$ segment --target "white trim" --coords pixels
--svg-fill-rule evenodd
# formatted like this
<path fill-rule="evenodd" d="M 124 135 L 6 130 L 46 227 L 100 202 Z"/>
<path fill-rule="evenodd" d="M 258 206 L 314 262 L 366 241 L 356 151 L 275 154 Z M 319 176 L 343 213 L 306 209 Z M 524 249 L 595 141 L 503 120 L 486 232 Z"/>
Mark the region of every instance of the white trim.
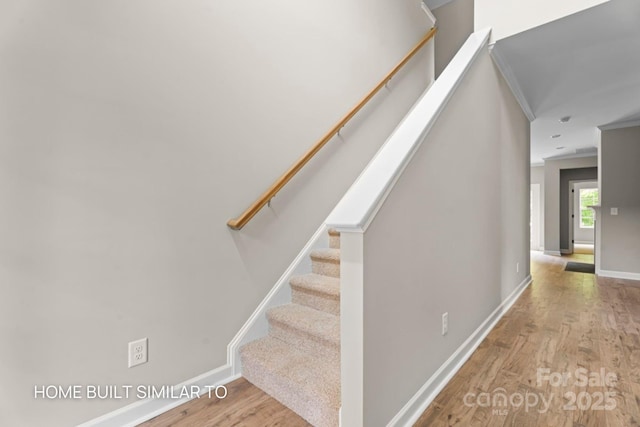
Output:
<path fill-rule="evenodd" d="M 435 16 L 433 14 L 431 10 L 424 0 L 422 3 L 421 1 L 421 7 L 423 11 L 427 16 L 430 22 L 431 26 L 435 26 L 437 20 Z"/>
<path fill-rule="evenodd" d="M 551 156 L 543 158 L 543 161 L 548 161 L 565 160 L 583 158 L 597 157 L 597 153 L 594 154 L 594 152 L 588 151 L 589 152 L 577 153 L 571 153 L 553 156 Z"/>
<path fill-rule="evenodd" d="M 233 369 L 234 374 L 240 374 L 241 370 L 241 365 L 239 353 L 239 348 L 244 344 L 263 337 L 267 335 L 269 326 L 266 316 L 266 312 L 271 308 L 291 302 L 291 291 L 288 285 L 291 278 L 294 274 L 302 274 L 311 272 L 311 262 L 309 256 L 312 250 L 322 247 L 328 247 L 328 227 L 323 223 L 313 235 L 276 283 L 228 345 L 227 348 L 227 362 Z"/>
<path fill-rule="evenodd" d="M 342 409 L 341 414 L 340 424 L 346 426 L 364 426 L 364 420 L 364 265 L 364 234 L 360 232 L 346 232 L 341 234 L 340 275 L 341 286 L 340 293 L 340 327 L 341 347 L 340 356 Z"/>
<path fill-rule="evenodd" d="M 569 183 L 568 192 L 569 199 L 568 204 L 568 241 L 566 242 L 570 248 L 566 252 L 561 247 L 561 254 L 572 254 L 574 246 L 573 242 L 574 238 L 574 230 L 576 218 L 575 217 L 575 210 L 576 212 L 575 202 L 576 196 L 575 191 L 575 187 L 576 181 L 570 179 Z M 560 241 L 560 245 L 564 244 Z M 579 214 L 579 207 L 578 212 Z"/>
<path fill-rule="evenodd" d="M 541 247 L 542 235 L 542 229 L 541 222 L 542 224 L 541 197 L 541 183 L 531 183 L 530 186 L 531 208 L 530 217 L 531 226 L 530 233 L 530 244 L 532 249 L 537 249 Z"/>
<path fill-rule="evenodd" d="M 543 250 L 543 252 L 545 255 L 556 256 L 560 256 L 563 254 L 559 251 Z"/>
<path fill-rule="evenodd" d="M 634 119 L 636 120 L 631 120 L 613 123 L 612 123 L 605 125 L 599 126 L 597 127 L 601 130 L 609 130 L 620 129 L 624 128 L 640 126 L 640 119 Z"/>
<path fill-rule="evenodd" d="M 482 50 L 487 44 L 491 29 L 489 28 L 475 32 L 471 35 L 428 91 L 424 93 L 405 117 L 330 214 L 327 223 L 340 231 L 365 231 L 417 150 L 425 139 L 441 113 Z"/>
<path fill-rule="evenodd" d="M 527 118 L 532 122 L 536 119 L 535 115 L 523 92 L 521 87 L 517 80 L 515 74 L 505 59 L 500 52 L 500 50 L 495 48 L 495 43 L 490 49 L 490 53 L 493 58 L 511 91 L 518 102 Z"/>
<path fill-rule="evenodd" d="M 530 274 L 516 288 L 485 320 L 473 333 L 426 382 L 420 389 L 388 424 L 387 426 L 412 426 L 451 379 L 459 370 L 504 315 L 513 305 L 532 281 Z"/>
<path fill-rule="evenodd" d="M 595 205 L 590 207 L 595 211 L 595 215 L 594 250 L 594 260 L 596 275 L 599 275 L 601 270 L 600 268 L 601 248 L 601 205 Z M 601 165 L 599 160 L 598 174 L 600 179 L 600 167 Z M 601 186 L 601 182 L 599 178 L 599 187 Z"/>
<path fill-rule="evenodd" d="M 575 240 L 574 242 L 575 244 L 588 245 L 594 245 L 594 242 L 592 241 L 583 241 Z M 591 227 L 592 230 L 595 227 Z"/>
<path fill-rule="evenodd" d="M 605 270 L 599 270 L 595 272 L 599 276 L 604 277 L 621 279 L 636 280 L 640 281 L 640 273 L 624 272 Z"/>
<path fill-rule="evenodd" d="M 81 424 L 76 427 L 134 427 L 193 399 L 190 398 L 175 399 L 150 399 L 140 400 L 131 404 Z M 211 386 L 224 385 L 240 377 L 237 375 L 233 375 L 231 365 L 225 365 L 218 368 L 174 386 L 175 394 L 179 395 L 180 390 L 185 387 L 190 391 L 192 386 L 198 386 L 200 389 L 200 396 L 210 390 L 204 386 Z"/>

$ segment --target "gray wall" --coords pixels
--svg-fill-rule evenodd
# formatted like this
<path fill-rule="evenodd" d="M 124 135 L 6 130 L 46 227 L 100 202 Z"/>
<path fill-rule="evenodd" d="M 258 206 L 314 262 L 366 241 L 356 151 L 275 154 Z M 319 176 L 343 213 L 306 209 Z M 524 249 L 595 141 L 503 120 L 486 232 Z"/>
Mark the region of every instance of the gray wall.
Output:
<path fill-rule="evenodd" d="M 545 186 L 544 195 L 544 246 L 545 252 L 553 254 L 560 254 L 560 203 L 561 199 L 560 188 L 560 171 L 564 169 L 576 169 L 588 167 L 596 167 L 598 162 L 598 157 L 586 157 L 582 158 L 549 160 L 545 160 L 545 171 L 544 182 Z"/>
<path fill-rule="evenodd" d="M 364 235 L 364 409 L 366 426 L 384 426 L 448 358 L 529 274 L 529 123 L 485 49 L 474 64 Z M 449 334 L 441 336 L 441 314 L 449 311 Z M 451 159 L 456 159 L 456 168 L 451 168 Z"/>
<path fill-rule="evenodd" d="M 424 34 L 430 26 L 417 1 L 330 1 L 304 3 L 222 0 L 212 2 L 59 0 L 7 0 L 0 3 L 0 351 L 0 426 L 70 426 L 123 406 L 128 400 L 33 400 L 35 384 L 176 384 L 226 364 L 226 346 L 433 77 L 428 46 L 322 153 L 241 232 L 229 231 L 225 221 L 242 211 L 368 91 Z M 148 336 L 150 363 L 127 369 L 127 342 Z"/>
<path fill-rule="evenodd" d="M 601 229 L 601 252 L 600 269 L 609 271 L 640 274 L 640 126 L 621 129 L 601 131 L 601 212 L 599 218 Z M 611 207 L 618 207 L 618 216 L 611 215 Z"/>
<path fill-rule="evenodd" d="M 436 18 L 438 30 L 435 40 L 435 74 L 437 78 L 455 55 L 470 35 L 474 30 L 474 0 L 454 0 L 431 11 Z"/>
<path fill-rule="evenodd" d="M 569 229 L 572 225 L 569 216 L 569 191 L 570 181 L 582 181 L 591 180 L 596 181 L 598 177 L 598 171 L 596 166 L 588 168 L 566 169 L 560 170 L 560 244 L 561 250 L 569 250 Z"/>

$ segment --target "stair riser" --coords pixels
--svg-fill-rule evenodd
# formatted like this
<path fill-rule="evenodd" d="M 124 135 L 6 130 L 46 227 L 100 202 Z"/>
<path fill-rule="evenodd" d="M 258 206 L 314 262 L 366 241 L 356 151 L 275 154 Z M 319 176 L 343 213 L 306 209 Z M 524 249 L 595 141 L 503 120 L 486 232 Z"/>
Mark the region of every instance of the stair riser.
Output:
<path fill-rule="evenodd" d="M 338 235 L 330 235 L 329 240 L 329 244 L 330 248 L 335 249 L 340 249 L 340 236 Z"/>
<path fill-rule="evenodd" d="M 292 287 L 292 301 L 293 303 L 302 305 L 321 311 L 336 315 L 340 315 L 340 302 L 339 298 L 307 291 L 297 289 Z"/>
<path fill-rule="evenodd" d="M 270 336 L 271 336 L 287 343 L 299 350 L 323 359 L 331 364 L 338 365 L 340 362 L 340 348 L 338 343 L 333 343 L 320 340 L 318 337 L 306 334 L 287 325 L 278 322 L 270 321 Z"/>
<path fill-rule="evenodd" d="M 258 362 L 243 357 L 241 353 L 243 375 L 247 380 L 267 393 L 295 412 L 314 426 L 319 427 L 335 427 L 339 425 L 339 415 L 338 408 L 333 408 L 318 401 L 318 396 L 308 396 L 298 390 L 293 390 L 288 382 L 277 375 L 273 375 Z"/>
<path fill-rule="evenodd" d="M 339 278 L 340 276 L 340 266 L 339 262 L 337 263 L 324 260 L 320 259 L 312 259 L 312 272 L 316 274 L 324 275 Z"/>

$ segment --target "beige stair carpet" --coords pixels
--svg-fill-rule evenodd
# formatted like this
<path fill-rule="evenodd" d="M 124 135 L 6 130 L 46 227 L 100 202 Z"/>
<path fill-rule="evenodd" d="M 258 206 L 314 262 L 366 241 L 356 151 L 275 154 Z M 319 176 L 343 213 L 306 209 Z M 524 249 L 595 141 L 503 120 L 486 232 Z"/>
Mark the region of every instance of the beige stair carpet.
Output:
<path fill-rule="evenodd" d="M 267 314 L 270 329 L 268 336 L 245 345 L 240 349 L 243 377 L 272 396 L 316 427 L 335 427 L 339 425 L 340 391 L 340 246 L 339 233 L 329 229 L 330 248 L 313 251 L 310 256 L 312 263 L 312 273 L 294 277 L 290 281 L 293 303 L 270 309 Z"/>

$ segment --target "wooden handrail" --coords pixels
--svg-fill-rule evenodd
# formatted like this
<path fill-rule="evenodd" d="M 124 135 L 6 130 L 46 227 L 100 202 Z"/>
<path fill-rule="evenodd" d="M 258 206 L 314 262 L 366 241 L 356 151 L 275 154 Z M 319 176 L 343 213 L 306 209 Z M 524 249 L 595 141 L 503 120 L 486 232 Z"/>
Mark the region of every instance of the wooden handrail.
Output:
<path fill-rule="evenodd" d="M 238 217 L 228 221 L 227 225 L 234 230 L 238 230 L 244 227 L 257 213 L 264 206 L 295 176 L 310 159 L 346 125 L 349 120 L 355 116 L 379 90 L 383 88 L 404 65 L 435 35 L 437 28 L 433 27 L 427 33 L 396 66 L 356 105 L 335 125 L 311 148 L 279 178 L 249 207 Z"/>

